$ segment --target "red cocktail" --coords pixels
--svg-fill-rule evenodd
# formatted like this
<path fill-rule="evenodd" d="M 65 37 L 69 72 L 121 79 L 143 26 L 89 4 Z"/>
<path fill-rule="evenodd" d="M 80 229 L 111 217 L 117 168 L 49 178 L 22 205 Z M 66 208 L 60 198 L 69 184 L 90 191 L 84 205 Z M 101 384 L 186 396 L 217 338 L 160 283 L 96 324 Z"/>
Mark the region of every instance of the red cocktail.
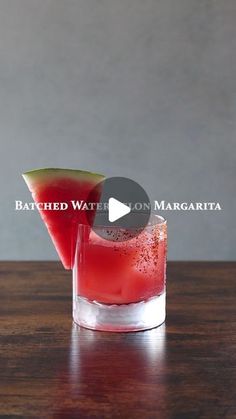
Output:
<path fill-rule="evenodd" d="M 88 226 L 80 225 L 78 235 L 76 254 L 73 273 L 73 299 L 73 315 L 76 322 L 83 326 L 100 330 L 111 330 L 118 331 L 141 330 L 156 326 L 162 323 L 165 318 L 165 297 L 166 263 L 167 233 L 166 222 L 162 217 L 152 216 L 148 225 L 137 236 L 121 241 L 116 241 L 117 235 L 125 233 L 119 227 L 100 227 L 107 230 L 108 239 L 103 238 L 96 234 L 96 228 L 93 232 Z"/>

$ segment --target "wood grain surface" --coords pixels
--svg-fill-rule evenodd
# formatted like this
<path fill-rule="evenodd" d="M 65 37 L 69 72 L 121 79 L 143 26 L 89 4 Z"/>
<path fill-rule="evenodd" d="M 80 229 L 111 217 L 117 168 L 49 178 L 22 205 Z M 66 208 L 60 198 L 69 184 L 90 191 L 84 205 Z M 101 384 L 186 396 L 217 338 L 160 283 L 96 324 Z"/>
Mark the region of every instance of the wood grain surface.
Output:
<path fill-rule="evenodd" d="M 236 418 L 236 263 L 216 262 L 173 262 L 168 264 L 168 313 L 166 323 L 160 327 L 149 331 L 123 334 L 91 331 L 74 326 L 71 319 L 71 272 L 65 271 L 58 262 L 0 262 L 0 308 L 1 318 L 0 375 L 0 418 L 125 418 L 160 418 L 187 419 L 202 418 L 211 419 L 224 418 L 231 419 Z"/>

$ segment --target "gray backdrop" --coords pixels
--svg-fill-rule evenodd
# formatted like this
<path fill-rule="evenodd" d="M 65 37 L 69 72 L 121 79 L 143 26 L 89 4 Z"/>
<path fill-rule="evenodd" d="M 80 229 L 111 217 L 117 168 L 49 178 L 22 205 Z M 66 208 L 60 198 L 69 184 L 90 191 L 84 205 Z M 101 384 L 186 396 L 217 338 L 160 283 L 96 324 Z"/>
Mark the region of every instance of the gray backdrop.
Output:
<path fill-rule="evenodd" d="M 236 95 L 236 0 L 10 0 L 0 0 L 0 117 L 1 159 L 0 170 L 1 194 L 0 259 L 56 259 L 56 253 L 37 212 L 14 212 L 14 199 L 30 201 L 30 196 L 21 176 L 22 172 L 36 167 L 51 166 L 82 168 L 102 172 L 109 176 L 128 176 L 139 182 L 153 199 L 172 201 L 219 201 L 224 209 L 220 212 L 163 213 L 169 224 L 169 259 L 236 259 L 235 217 Z"/>

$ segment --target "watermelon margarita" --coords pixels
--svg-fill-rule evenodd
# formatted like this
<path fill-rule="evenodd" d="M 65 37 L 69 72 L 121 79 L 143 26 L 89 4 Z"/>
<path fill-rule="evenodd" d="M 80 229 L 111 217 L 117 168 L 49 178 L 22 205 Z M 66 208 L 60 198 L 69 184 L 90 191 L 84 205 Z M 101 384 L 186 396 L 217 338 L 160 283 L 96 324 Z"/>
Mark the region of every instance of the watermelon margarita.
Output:
<path fill-rule="evenodd" d="M 42 218 L 46 226 L 65 269 L 73 269 L 73 319 L 77 324 L 90 328 L 100 330 L 123 331 L 142 330 L 157 326 L 165 320 L 166 239 L 167 241 L 166 222 L 162 217 L 156 216 L 151 217 L 148 225 L 137 235 L 127 233 L 128 239 L 122 241 L 116 240 L 119 235 L 124 233 L 123 229 L 116 227 L 95 227 L 91 229 L 91 223 L 94 219 L 95 211 L 90 214 L 90 223 L 83 210 L 74 211 L 71 205 L 71 200 L 82 200 L 89 203 L 91 190 L 96 192 L 92 197 L 92 202 L 99 203 L 101 194 L 100 185 L 106 176 L 95 173 L 78 170 L 54 168 L 47 168 L 25 172 L 23 176 L 30 190 Z M 42 208 L 49 202 L 58 205 L 62 203 L 68 204 L 66 211 L 60 211 Z M 108 239 L 102 238 L 99 234 L 98 228 L 104 229 Z"/>
<path fill-rule="evenodd" d="M 92 230 L 87 226 L 79 225 L 77 247 L 73 274 L 74 292 L 74 318 L 76 322 L 84 326 L 102 330 L 112 330 L 116 331 L 123 330 L 138 330 L 153 327 L 163 322 L 165 293 L 167 233 L 166 222 L 162 217 L 152 216 L 148 226 L 136 236 L 124 241 L 116 241 L 115 238 L 121 229 L 117 227 L 105 227 L 109 236 L 113 235 L 114 240 L 103 238 L 96 233 L 96 229 Z M 160 318 L 153 313 L 150 319 L 150 313 L 155 307 L 159 309 Z M 81 306 L 84 310 L 84 316 L 81 309 Z"/>

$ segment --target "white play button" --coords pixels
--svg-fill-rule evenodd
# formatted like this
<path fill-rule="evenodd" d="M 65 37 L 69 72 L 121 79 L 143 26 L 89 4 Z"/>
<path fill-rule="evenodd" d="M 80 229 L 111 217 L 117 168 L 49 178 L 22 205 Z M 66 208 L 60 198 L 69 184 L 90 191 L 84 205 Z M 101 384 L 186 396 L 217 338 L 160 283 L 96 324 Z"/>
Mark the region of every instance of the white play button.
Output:
<path fill-rule="evenodd" d="M 136 182 L 128 178 L 120 177 L 110 177 L 97 184 L 90 192 L 86 201 L 91 203 L 100 202 L 94 217 L 94 211 L 86 211 L 88 223 L 96 234 L 105 239 L 111 241 L 118 242 L 126 241 L 139 235 L 141 231 L 145 228 L 149 221 L 151 209 L 151 204 L 148 196 L 144 189 Z"/>
<path fill-rule="evenodd" d="M 108 216 L 109 222 L 114 222 L 119 219 L 130 213 L 131 211 L 130 207 L 124 204 L 118 200 L 114 198 L 109 198 L 108 205 Z"/>

